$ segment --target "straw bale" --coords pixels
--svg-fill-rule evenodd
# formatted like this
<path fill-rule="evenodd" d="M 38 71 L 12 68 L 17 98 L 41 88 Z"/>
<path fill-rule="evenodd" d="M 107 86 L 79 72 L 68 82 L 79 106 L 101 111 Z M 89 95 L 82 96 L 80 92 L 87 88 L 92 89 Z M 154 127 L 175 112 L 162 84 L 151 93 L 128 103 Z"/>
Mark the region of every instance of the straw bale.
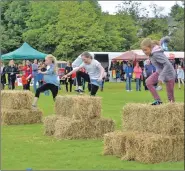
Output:
<path fill-rule="evenodd" d="M 34 97 L 32 92 L 28 91 L 11 90 L 4 90 L 2 91 L 1 92 L 1 104 L 2 108 L 13 109 L 31 109 L 32 101 L 33 101 L 33 97 Z"/>
<path fill-rule="evenodd" d="M 57 96 L 55 106 L 55 111 L 56 115 L 60 115 L 64 117 L 68 117 L 73 119 L 76 120 L 92 119 L 95 118 L 100 117 L 101 111 L 101 99 L 100 97 L 82 96 Z"/>
<path fill-rule="evenodd" d="M 44 135 L 46 135 L 50 136 L 54 134 L 55 130 L 55 126 L 56 122 L 59 118 L 59 117 L 55 115 L 50 115 L 52 116 L 45 117 L 44 122 Z"/>
<path fill-rule="evenodd" d="M 94 139 L 98 138 L 102 138 L 104 134 L 110 132 L 114 131 L 114 127 L 115 125 L 113 121 L 114 120 L 108 119 L 98 118 L 90 120 L 72 120 L 69 118 L 61 118 L 56 121 L 54 137 L 61 139 L 87 139 L 91 138 Z"/>
<path fill-rule="evenodd" d="M 41 111 L 39 110 L 35 110 L 29 109 L 31 110 L 25 109 L 17 110 L 13 109 L 15 110 L 9 109 L 2 109 L 1 112 L 2 113 L 1 117 L 2 121 L 1 119 L 2 124 L 7 125 L 11 125 L 28 124 L 41 123 L 42 121 L 42 115 L 43 115 Z"/>
<path fill-rule="evenodd" d="M 158 134 L 171 135 L 175 135 L 179 134 L 184 133 L 184 103 L 169 103 L 156 106 L 152 106 L 148 104 L 138 104 L 134 103 L 136 104 L 128 104 L 124 107 L 123 112 L 123 130 L 126 131 L 130 131 L 149 132 Z"/>
<path fill-rule="evenodd" d="M 109 133 L 104 136 L 104 155 L 114 155 L 119 157 L 123 160 L 133 160 L 144 163 L 157 163 L 171 161 L 183 161 L 184 159 L 184 135 L 182 134 L 177 136 L 173 135 L 174 136 L 156 134 L 150 133 L 128 132 L 115 132 L 113 133 Z"/>

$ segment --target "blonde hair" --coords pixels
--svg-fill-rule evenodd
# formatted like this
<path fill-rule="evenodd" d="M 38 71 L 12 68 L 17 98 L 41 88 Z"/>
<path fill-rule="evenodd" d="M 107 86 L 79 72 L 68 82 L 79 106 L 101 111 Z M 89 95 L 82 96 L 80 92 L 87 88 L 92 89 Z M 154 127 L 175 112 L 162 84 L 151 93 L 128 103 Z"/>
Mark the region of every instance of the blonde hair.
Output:
<path fill-rule="evenodd" d="M 10 67 L 12 62 L 14 67 L 15 65 L 14 60 L 10 60 L 9 63 L 9 65 Z"/>
<path fill-rule="evenodd" d="M 160 43 L 160 42 L 156 40 L 152 40 L 151 38 L 146 38 L 141 42 L 140 46 L 143 47 L 147 47 L 152 48 L 156 45 L 158 45 L 159 47 Z"/>
<path fill-rule="evenodd" d="M 56 57 L 50 54 L 48 55 L 44 58 L 50 59 L 54 65 L 54 72 L 57 73 L 57 61 Z"/>

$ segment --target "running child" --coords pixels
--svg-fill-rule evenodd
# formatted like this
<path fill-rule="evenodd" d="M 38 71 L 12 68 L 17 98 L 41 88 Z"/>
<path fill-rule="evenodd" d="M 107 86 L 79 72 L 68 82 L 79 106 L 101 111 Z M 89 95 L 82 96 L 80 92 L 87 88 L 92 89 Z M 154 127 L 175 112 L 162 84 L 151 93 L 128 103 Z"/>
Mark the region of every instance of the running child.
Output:
<path fill-rule="evenodd" d="M 94 59 L 93 58 L 90 53 L 86 52 L 84 52 L 83 54 L 82 52 L 81 58 L 83 62 L 80 66 L 73 69 L 73 71 L 72 71 L 63 77 L 63 78 L 67 78 L 68 77 L 75 72 L 78 72 L 77 73 L 76 78 L 77 76 L 78 92 L 81 93 L 83 92 L 82 87 L 82 83 L 81 78 L 82 78 L 86 81 L 90 83 L 91 83 L 91 90 L 90 94 L 91 96 L 95 96 L 99 88 L 100 87 L 101 87 L 103 76 L 104 78 L 104 69 L 98 61 Z M 80 71 L 79 70 L 82 68 L 86 68 L 85 69 L 87 73 L 85 73 Z"/>
<path fill-rule="evenodd" d="M 55 101 L 55 99 L 58 93 L 59 85 L 60 84 L 57 76 L 56 59 L 53 55 L 47 55 L 45 59 L 45 63 L 47 66 L 47 70 L 44 72 L 43 72 L 40 70 L 37 72 L 43 74 L 44 76 L 44 80 L 45 84 L 44 84 L 36 90 L 36 92 L 34 100 L 32 105 L 33 107 L 37 107 L 37 103 L 41 92 L 43 92 L 47 90 L 50 90 L 51 91 L 53 96 L 53 100 Z"/>
<path fill-rule="evenodd" d="M 162 82 L 166 83 L 167 92 L 169 101 L 172 102 L 176 101 L 175 100 L 174 95 L 175 75 L 175 71 L 173 67 L 166 56 L 164 55 L 164 51 L 162 50 L 160 46 L 156 45 L 156 43 L 149 38 L 145 38 L 141 43 L 141 47 L 144 53 L 148 56 L 149 56 L 151 62 L 154 66 L 156 68 L 156 72 L 155 72 L 146 80 L 146 84 L 149 90 L 153 96 L 155 101 L 151 104 L 154 105 L 158 105 L 162 104 L 161 98 L 159 96 L 154 86 L 157 82 L 160 84 L 164 83 Z"/>

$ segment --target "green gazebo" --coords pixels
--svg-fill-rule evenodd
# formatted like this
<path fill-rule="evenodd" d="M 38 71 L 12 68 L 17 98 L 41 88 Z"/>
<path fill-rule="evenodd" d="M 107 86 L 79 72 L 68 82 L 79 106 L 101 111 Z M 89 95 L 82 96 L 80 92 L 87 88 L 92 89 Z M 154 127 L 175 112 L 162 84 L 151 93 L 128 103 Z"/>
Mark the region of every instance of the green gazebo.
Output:
<path fill-rule="evenodd" d="M 24 60 L 39 59 L 43 59 L 48 55 L 46 54 L 45 54 L 36 50 L 37 49 L 32 48 L 29 44 L 25 42 L 21 47 L 14 51 L 3 55 L 1 55 L 1 59 L 4 60 L 12 60 L 10 59 L 17 60 Z"/>

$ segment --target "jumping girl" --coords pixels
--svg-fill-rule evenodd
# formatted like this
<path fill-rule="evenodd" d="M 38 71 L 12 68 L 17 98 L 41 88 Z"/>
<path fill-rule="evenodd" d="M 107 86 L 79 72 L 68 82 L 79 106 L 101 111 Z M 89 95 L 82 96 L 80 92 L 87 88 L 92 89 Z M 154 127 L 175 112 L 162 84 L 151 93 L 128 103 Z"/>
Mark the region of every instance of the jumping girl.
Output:
<path fill-rule="evenodd" d="M 77 73 L 76 77 L 77 77 L 78 88 L 78 92 L 81 93 L 83 92 L 82 87 L 81 77 L 82 78 L 84 78 L 84 80 L 91 83 L 91 90 L 90 94 L 91 96 L 95 96 L 100 86 L 101 88 L 102 80 L 104 76 L 104 69 L 98 61 L 94 59 L 93 58 L 90 53 L 86 52 L 84 52 L 83 54 L 82 52 L 81 58 L 83 62 L 80 66 L 73 69 L 74 70 L 64 76 L 63 78 L 67 78 L 68 77 L 75 72 L 78 72 Z M 84 69 L 88 72 L 86 73 L 80 71 L 79 71 L 81 68 L 86 68 Z"/>
<path fill-rule="evenodd" d="M 141 47 L 144 53 L 148 56 L 149 56 L 151 62 L 154 66 L 156 68 L 156 72 L 154 72 L 148 79 L 147 77 L 146 84 L 147 86 L 153 96 L 155 100 L 152 104 L 153 105 L 158 105 L 162 104 L 161 98 L 159 96 L 154 86 L 153 85 L 157 83 L 162 84 L 163 82 L 166 83 L 167 92 L 169 101 L 172 102 L 176 101 L 175 100 L 174 96 L 175 74 L 176 76 L 175 71 L 173 67 L 166 56 L 164 55 L 164 51 L 162 50 L 160 46 L 156 45 L 156 43 L 149 38 L 145 38 L 141 43 Z"/>
<path fill-rule="evenodd" d="M 47 70 L 44 72 L 43 72 L 40 70 L 37 72 L 40 73 L 44 75 L 44 80 L 45 84 L 44 84 L 36 90 L 36 92 L 34 100 L 32 105 L 34 108 L 37 107 L 37 102 L 41 92 L 43 92 L 47 90 L 50 90 L 51 91 L 53 96 L 53 100 L 55 101 L 55 99 L 58 93 L 59 85 L 60 84 L 57 76 L 56 59 L 53 55 L 47 55 L 45 59 L 45 63 L 47 66 Z"/>

